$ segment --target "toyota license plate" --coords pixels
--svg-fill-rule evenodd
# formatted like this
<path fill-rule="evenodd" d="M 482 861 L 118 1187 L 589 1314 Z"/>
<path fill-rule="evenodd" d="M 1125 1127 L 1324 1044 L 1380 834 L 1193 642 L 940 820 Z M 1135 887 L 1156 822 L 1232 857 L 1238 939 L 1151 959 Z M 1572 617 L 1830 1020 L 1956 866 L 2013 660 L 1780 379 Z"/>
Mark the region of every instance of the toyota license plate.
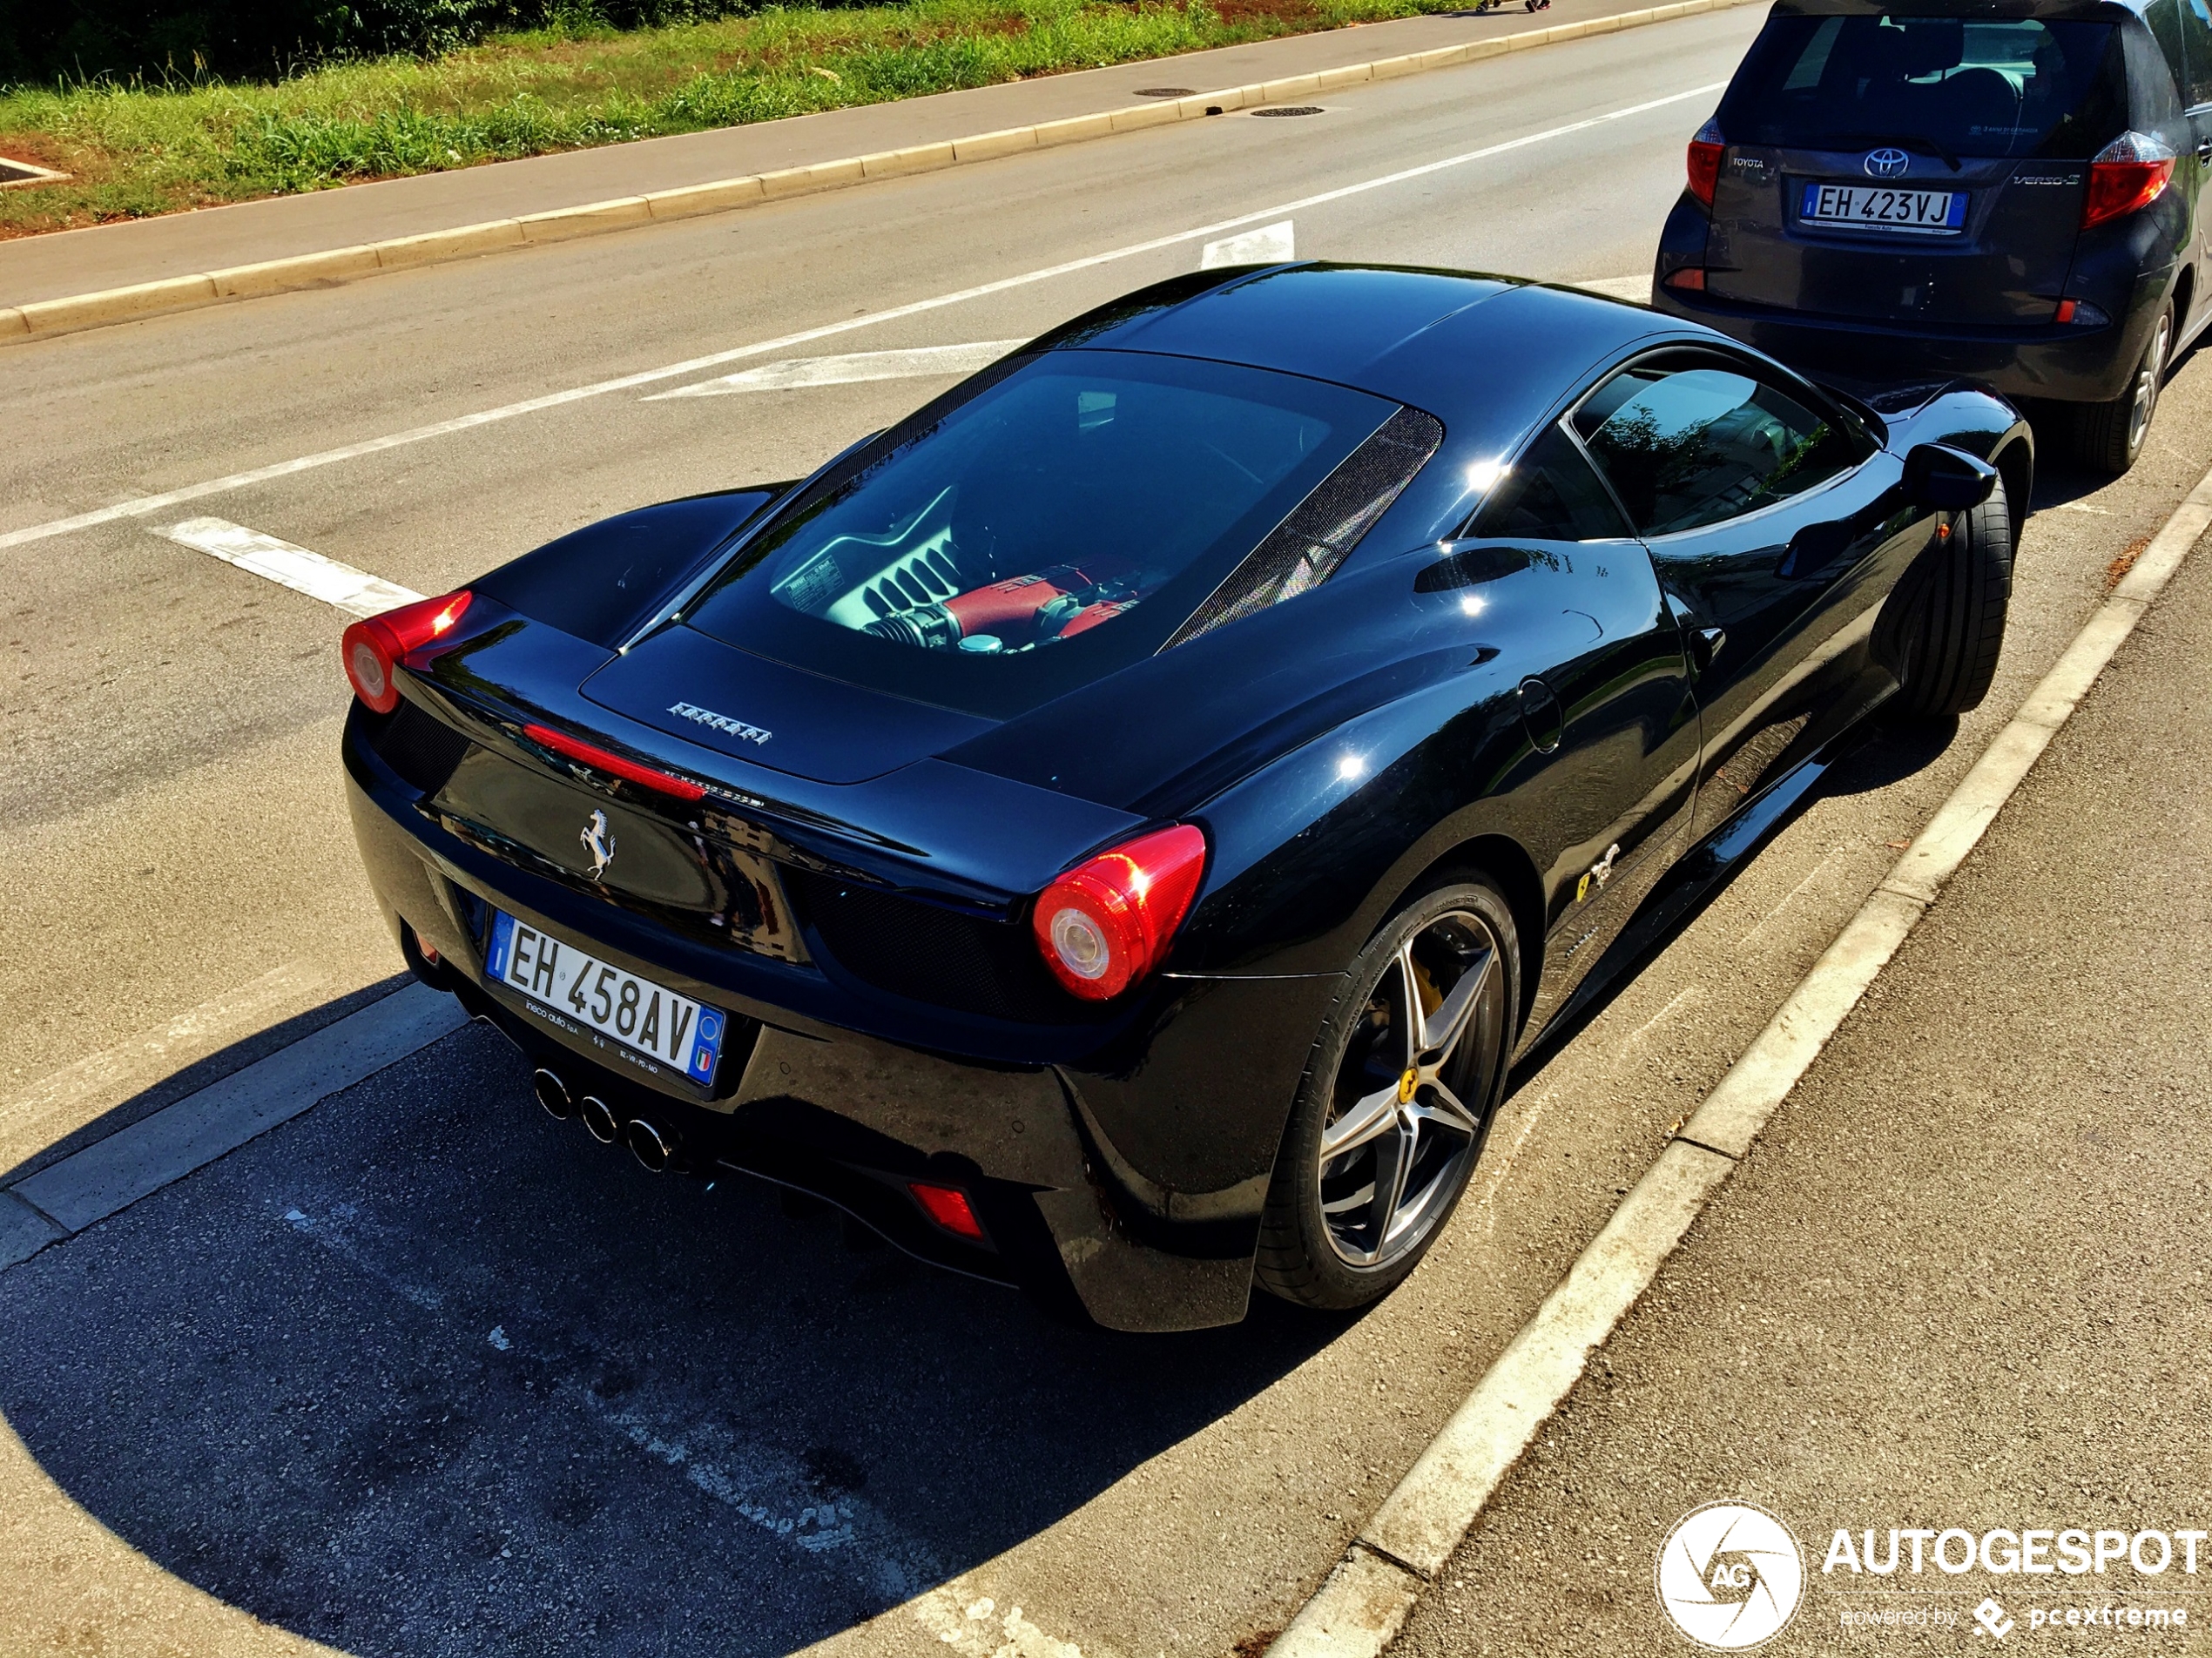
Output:
<path fill-rule="evenodd" d="M 495 909 L 486 964 L 489 974 L 565 1025 L 583 1027 L 656 1062 L 669 1065 L 703 1087 L 711 1082 L 728 1022 L 725 1014 L 597 958 L 574 941 L 558 939 Z"/>
<path fill-rule="evenodd" d="M 1955 234 L 1964 228 L 1967 192 L 1905 189 L 1884 186 L 1809 183 L 1804 185 L 1799 217 L 1807 223 L 1840 225 L 1933 234 Z"/>

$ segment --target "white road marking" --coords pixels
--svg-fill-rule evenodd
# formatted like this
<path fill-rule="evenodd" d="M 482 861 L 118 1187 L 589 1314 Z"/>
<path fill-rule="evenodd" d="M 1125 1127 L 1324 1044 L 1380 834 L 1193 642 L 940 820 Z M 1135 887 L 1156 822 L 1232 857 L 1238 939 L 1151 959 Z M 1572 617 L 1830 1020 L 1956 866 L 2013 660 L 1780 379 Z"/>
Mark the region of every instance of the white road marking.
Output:
<path fill-rule="evenodd" d="M 966 375 L 987 367 L 1029 342 L 1024 338 L 819 357 L 790 359 L 640 399 L 650 401 L 911 378 Z"/>
<path fill-rule="evenodd" d="M 1206 270 L 1242 266 L 1274 264 L 1295 259 L 1294 221 L 1287 220 L 1207 244 L 1201 253 L 1200 270 Z"/>
<path fill-rule="evenodd" d="M 1494 1237 L 1497 1217 L 1496 1198 L 1542 1113 L 1554 1101 L 1555 1090 L 1548 1089 L 1523 1113 L 1519 1131 L 1501 1156 L 1494 1150 L 1486 1152 L 1478 1167 L 1487 1170 L 1486 1185 L 1475 1206 L 1484 1215 L 1482 1237 Z"/>
<path fill-rule="evenodd" d="M 1618 299 L 1649 304 L 1652 297 L 1652 277 L 1649 272 L 1574 282 L 1567 285 Z"/>
<path fill-rule="evenodd" d="M 364 619 L 421 599 L 424 596 L 306 549 L 216 517 L 200 517 L 184 521 L 156 533 Z"/>
<path fill-rule="evenodd" d="M 2212 528 L 2212 474 L 2208 474 L 2176 510 L 1878 887 L 1649 1170 L 1369 1520 L 1325 1582 L 1269 1649 L 1268 1658 L 1379 1658 L 1426 1588 L 1435 1580 L 1505 1477 L 1581 1377 L 1588 1359 L 1649 1287 L 1695 1220 L 1964 862 L 2195 543 Z"/>
<path fill-rule="evenodd" d="M 343 1203 L 333 1205 L 321 1217 L 310 1216 L 296 1206 L 287 1208 L 280 1218 L 296 1232 L 310 1238 L 423 1311 L 435 1312 L 442 1310 L 445 1297 L 437 1290 L 412 1283 L 383 1268 L 354 1235 L 354 1223 L 360 1218 L 358 1206 Z"/>
<path fill-rule="evenodd" d="M 1055 1637 L 1030 1621 L 1019 1605 L 1011 1606 L 1002 1618 L 995 1617 L 996 1603 L 988 1594 L 962 1605 L 974 1587 L 975 1574 L 967 1574 L 915 1597 L 902 1608 L 895 1608 L 936 1638 L 937 1643 L 952 1648 L 965 1658 L 1083 1658 L 1081 1647 Z M 887 1613 L 875 1621 L 887 1624 L 892 1614 Z"/>
<path fill-rule="evenodd" d="M 704 370 L 1010 291 L 1193 241 L 1203 242 L 1251 224 L 1273 221 L 1313 207 L 1410 181 L 1714 94 L 1727 84 L 1718 81 L 1231 218 L 973 286 L 669 365 L 565 389 L 105 506 L 94 510 L 0 533 L 0 549 L 132 517 L 144 516 L 179 504 L 640 387 L 686 377 Z"/>
<path fill-rule="evenodd" d="M 1763 917 L 1740 937 L 1739 946 L 1750 944 L 1773 923 L 1824 873 L 1846 848 L 1839 846 L 1832 849 Z"/>
<path fill-rule="evenodd" d="M 1694 1009 L 1703 1005 L 1706 998 L 1706 993 L 1702 986 L 1693 984 L 1680 991 L 1652 1017 L 1623 1041 L 1621 1051 L 1624 1054 L 1663 1023 L 1685 1008 Z"/>
<path fill-rule="evenodd" d="M 882 1600 L 903 1602 L 947 1574 L 928 1545 L 908 1535 L 874 1505 L 853 1493 L 818 1494 L 811 1474 L 778 1445 L 749 1439 L 728 1412 L 701 1406 L 649 1377 L 617 1406 L 573 1378 L 556 1383 L 557 1396 L 570 1400 L 604 1426 L 765 1533 L 851 1576 Z M 297 1204 L 286 1207 L 279 1217 L 289 1228 L 425 1312 L 439 1314 L 467 1297 L 413 1280 L 385 1264 L 376 1244 L 388 1229 L 354 1203 L 337 1201 L 314 1216 Z M 592 1353 L 592 1343 L 569 1331 L 549 1342 L 534 1343 L 526 1324 L 509 1317 L 492 1327 L 487 1340 L 496 1351 L 533 1358 L 533 1347 L 551 1347 L 567 1359 Z M 484 1309 L 455 1309 L 455 1322 L 465 1330 L 480 1327 Z M 1072 1648 L 1064 1658 L 1081 1658 Z"/>

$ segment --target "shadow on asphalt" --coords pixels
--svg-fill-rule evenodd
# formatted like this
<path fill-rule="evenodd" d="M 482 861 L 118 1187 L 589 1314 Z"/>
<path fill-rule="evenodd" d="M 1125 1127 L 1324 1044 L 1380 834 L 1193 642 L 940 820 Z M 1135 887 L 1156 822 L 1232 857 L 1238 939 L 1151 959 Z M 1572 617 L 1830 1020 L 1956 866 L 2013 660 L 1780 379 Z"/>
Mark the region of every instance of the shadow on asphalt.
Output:
<path fill-rule="evenodd" d="M 652 1176 L 534 1106 L 521 1062 L 501 1037 L 475 1025 L 0 1277 L 0 1411 L 51 1478 L 111 1530 L 176 1575 L 266 1621 L 359 1654 L 782 1654 L 837 1632 L 1011 1547 L 1266 1386 L 1342 1331 L 1259 1296 L 1244 1326 L 1170 1338 L 1123 1337 L 1057 1323 L 1015 1292 L 930 1270 L 887 1248 L 851 1249 L 835 1217 L 787 1218 L 772 1190 L 737 1176 L 714 1183 Z"/>

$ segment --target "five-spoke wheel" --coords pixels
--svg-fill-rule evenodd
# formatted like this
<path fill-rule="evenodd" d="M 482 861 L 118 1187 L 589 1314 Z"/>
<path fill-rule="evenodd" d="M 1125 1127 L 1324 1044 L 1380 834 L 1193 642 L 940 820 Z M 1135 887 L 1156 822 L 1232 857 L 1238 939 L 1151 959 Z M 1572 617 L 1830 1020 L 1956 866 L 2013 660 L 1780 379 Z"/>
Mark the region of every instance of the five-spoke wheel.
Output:
<path fill-rule="evenodd" d="M 1258 1272 L 1267 1288 L 1308 1304 L 1344 1309 L 1376 1298 L 1406 1274 L 1436 1236 L 1465 1187 L 1502 1088 L 1518 997 L 1516 942 L 1509 907 L 1488 882 L 1467 880 L 1420 895 L 1380 930 L 1347 974 L 1347 994 L 1324 1027 L 1279 1156 L 1263 1228 Z"/>

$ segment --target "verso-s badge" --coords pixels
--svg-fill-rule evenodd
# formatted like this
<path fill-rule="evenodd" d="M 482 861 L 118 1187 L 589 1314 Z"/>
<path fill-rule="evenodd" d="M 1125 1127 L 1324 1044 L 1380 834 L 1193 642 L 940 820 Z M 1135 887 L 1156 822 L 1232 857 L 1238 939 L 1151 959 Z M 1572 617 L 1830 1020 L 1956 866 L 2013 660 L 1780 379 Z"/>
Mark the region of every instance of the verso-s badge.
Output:
<path fill-rule="evenodd" d="M 764 745 L 770 740 L 772 734 L 765 729 L 680 700 L 667 711 L 685 718 L 758 745 Z"/>

